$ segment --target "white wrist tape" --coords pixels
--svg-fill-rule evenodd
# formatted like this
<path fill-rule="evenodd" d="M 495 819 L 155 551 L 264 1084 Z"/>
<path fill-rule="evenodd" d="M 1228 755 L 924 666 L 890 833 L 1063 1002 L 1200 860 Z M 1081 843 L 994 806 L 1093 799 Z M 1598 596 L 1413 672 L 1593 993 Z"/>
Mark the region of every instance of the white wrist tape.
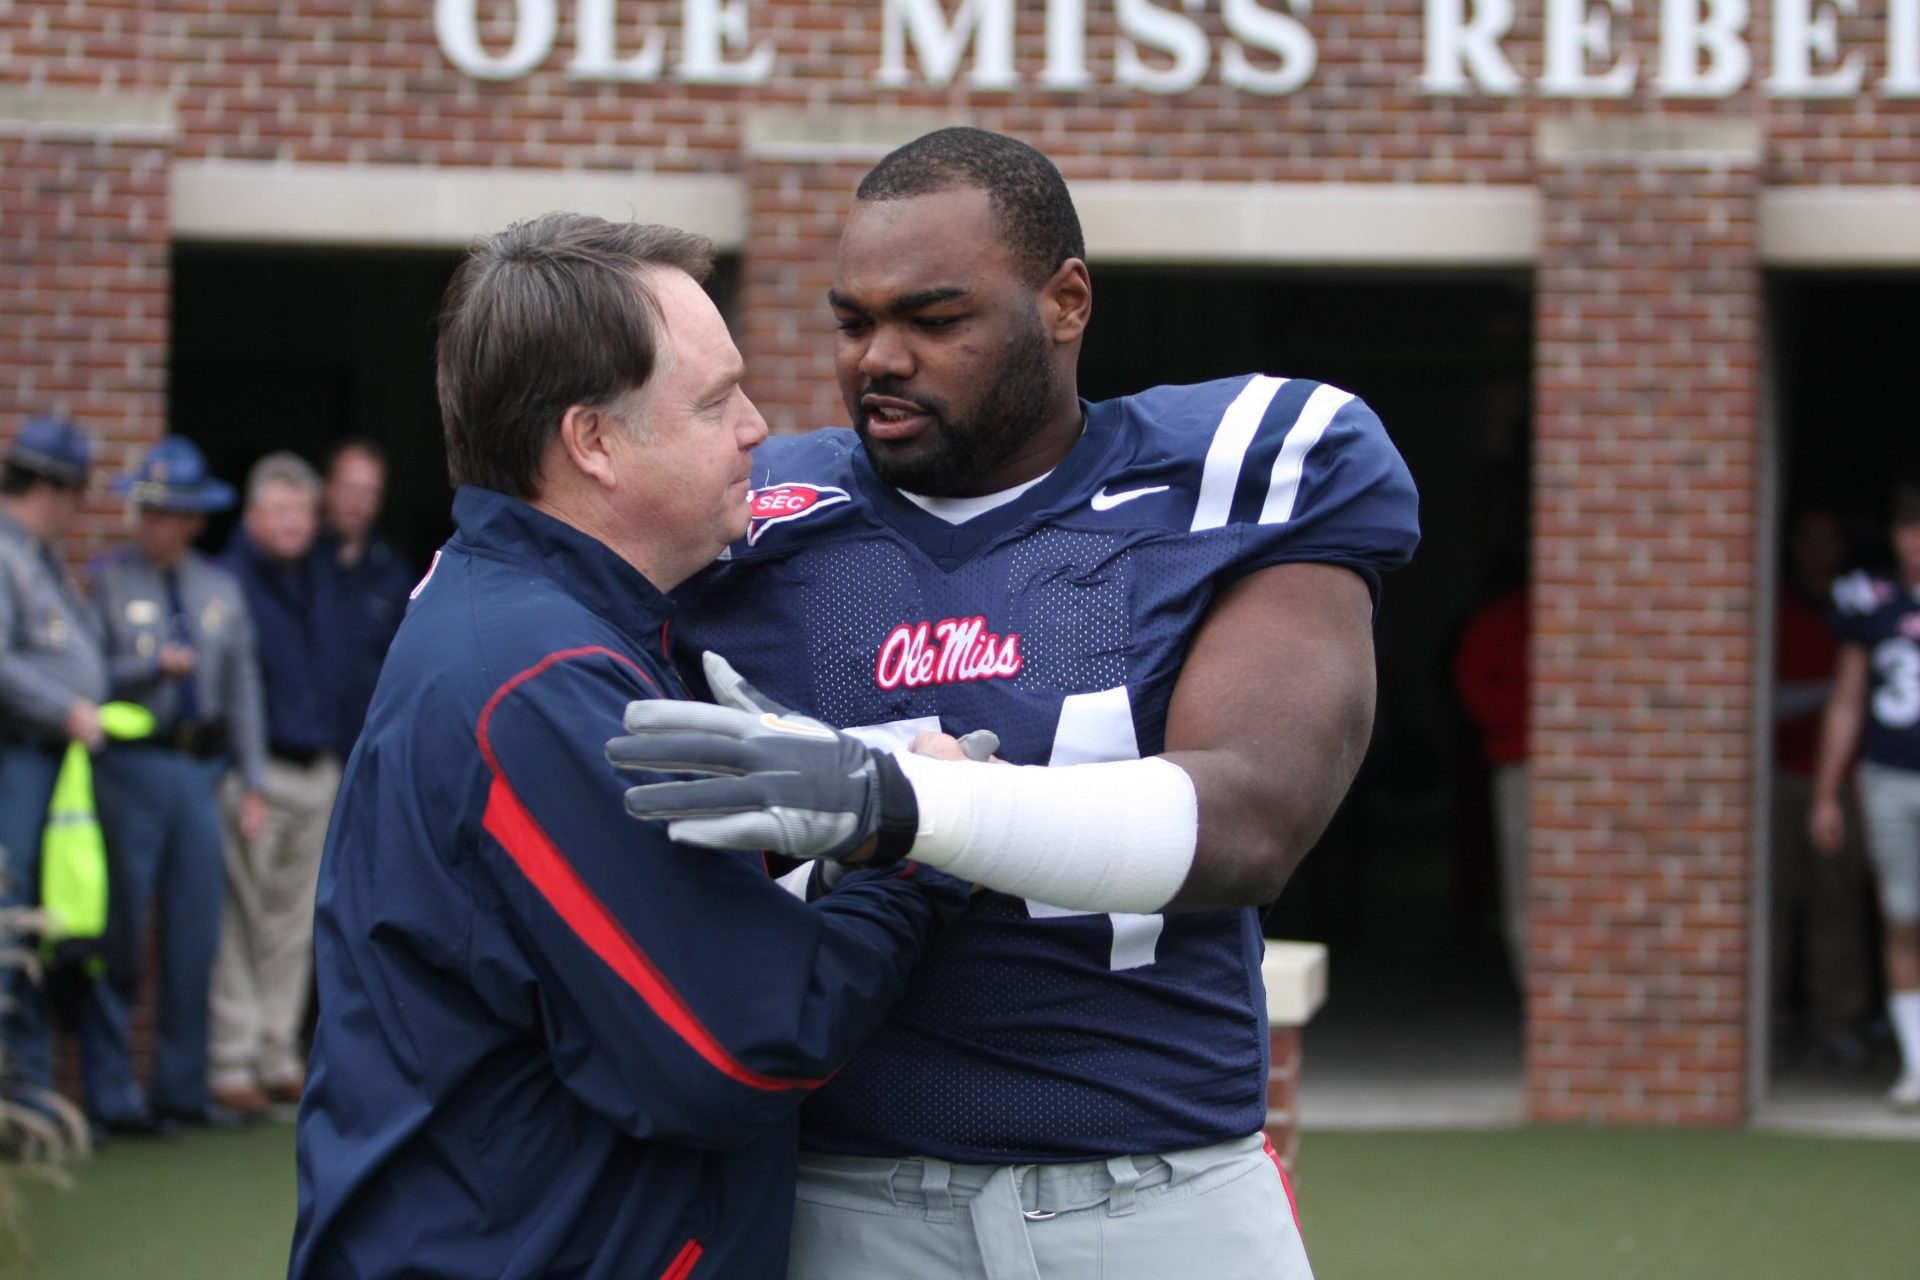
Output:
<path fill-rule="evenodd" d="M 1179 891 L 1191 869 L 1197 841 L 1197 799 L 1191 779 L 1178 765 L 1156 758 L 1057 767 L 1027 766 L 940 760 L 901 751 L 895 757 L 917 795 L 920 822 L 910 857 L 974 883 L 1053 906 L 1091 912 L 1156 913 Z"/>

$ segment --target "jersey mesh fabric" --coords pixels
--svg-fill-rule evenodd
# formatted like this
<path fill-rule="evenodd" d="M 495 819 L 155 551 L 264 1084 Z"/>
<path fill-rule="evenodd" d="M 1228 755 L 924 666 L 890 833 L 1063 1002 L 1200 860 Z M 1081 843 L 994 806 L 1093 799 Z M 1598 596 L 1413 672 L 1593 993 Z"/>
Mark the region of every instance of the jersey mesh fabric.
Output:
<path fill-rule="evenodd" d="M 682 666 L 701 647 L 723 653 L 766 693 L 844 727 L 933 718 L 949 734 L 992 728 L 1013 763 L 1131 759 L 1162 750 L 1168 703 L 1192 636 L 1218 592 L 1247 571 L 1295 559 L 1350 565 L 1376 587 L 1379 572 L 1403 561 L 1417 537 L 1412 482 L 1376 419 L 1355 399 L 1307 452 L 1290 520 L 1260 523 L 1279 458 L 1317 383 L 1282 384 L 1244 446 L 1244 459 L 1216 445 L 1250 381 L 1244 377 L 1089 406 L 1085 436 L 1055 472 L 1013 502 L 952 528 L 883 487 L 860 462 L 848 431 L 769 440 L 756 459 L 756 482 L 839 486 L 853 498 L 778 526 L 678 592 Z M 963 1163 L 1058 1162 L 1202 1146 L 1251 1133 L 1264 1122 L 1266 1042 L 1257 912 L 1249 910 L 1141 917 L 1069 914 L 996 893 L 979 893 L 961 925 L 934 943 L 884 1027 L 802 1113 L 808 1147 L 854 1155 L 928 1154 Z M 981 670 L 926 660 L 916 680 L 883 681 L 877 662 L 891 635 L 926 624 L 932 649 L 942 623 L 972 620 L 999 660 Z M 1212 523 L 1195 518 L 1207 467 L 1232 501 Z"/>

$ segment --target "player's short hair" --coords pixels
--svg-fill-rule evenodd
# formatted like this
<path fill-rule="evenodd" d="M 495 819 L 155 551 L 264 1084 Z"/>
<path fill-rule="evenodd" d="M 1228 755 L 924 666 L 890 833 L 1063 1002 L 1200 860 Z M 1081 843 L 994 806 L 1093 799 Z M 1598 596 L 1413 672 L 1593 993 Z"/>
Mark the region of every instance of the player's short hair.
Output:
<path fill-rule="evenodd" d="M 859 201 L 880 201 L 908 198 L 964 186 L 984 189 L 1029 283 L 1038 288 L 1068 259 L 1085 257 L 1083 233 L 1068 189 L 1056 166 L 1041 152 L 1015 138 L 971 127 L 950 127 L 931 132 L 889 153 L 862 180 L 854 193 Z"/>
<path fill-rule="evenodd" d="M 1894 487 L 1890 505 L 1890 525 L 1896 528 L 1920 523 L 1920 484 L 1904 483 Z"/>
<path fill-rule="evenodd" d="M 702 236 L 661 225 L 612 222 L 576 213 L 549 213 L 477 241 L 452 278 L 441 308 L 437 349 L 437 386 L 451 483 L 484 487 L 523 499 L 537 496 L 543 460 L 569 407 L 609 408 L 647 383 L 661 354 L 660 314 L 656 299 L 641 274 L 648 267 L 673 268 L 703 283 L 712 268 L 713 245 Z"/>

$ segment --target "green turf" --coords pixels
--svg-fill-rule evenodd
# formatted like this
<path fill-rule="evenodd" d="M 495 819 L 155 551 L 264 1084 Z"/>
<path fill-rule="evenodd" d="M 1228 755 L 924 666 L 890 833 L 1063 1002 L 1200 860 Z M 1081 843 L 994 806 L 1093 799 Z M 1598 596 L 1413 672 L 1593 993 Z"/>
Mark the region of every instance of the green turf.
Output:
<path fill-rule="evenodd" d="M 1920 1271 L 1920 1143 L 1792 1138 L 1743 1132 L 1531 1129 L 1501 1133 L 1306 1134 L 1294 1180 L 1318 1280 L 1914 1280 Z M 71 1194 L 31 1188 L 25 1206 L 36 1257 L 13 1274 L 27 1280 L 251 1280 L 283 1275 L 293 1209 L 293 1129 L 279 1125 L 240 1135 L 195 1132 L 165 1143 L 121 1143 L 75 1171 L 79 1186 Z"/>
<path fill-rule="evenodd" d="M 1306 1134 L 1294 1177 L 1302 1222 L 1319 1279 L 1486 1280 L 1916 1280 L 1920 1275 L 1920 1143 L 1798 1138 L 1737 1131 L 1533 1129 L 1482 1133 Z"/>

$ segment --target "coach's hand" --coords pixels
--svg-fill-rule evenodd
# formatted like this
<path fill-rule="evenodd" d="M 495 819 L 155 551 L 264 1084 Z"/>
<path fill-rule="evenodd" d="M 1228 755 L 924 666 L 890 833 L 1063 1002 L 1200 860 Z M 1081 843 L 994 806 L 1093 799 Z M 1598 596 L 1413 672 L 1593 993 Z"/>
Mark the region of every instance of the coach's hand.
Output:
<path fill-rule="evenodd" d="M 891 756 L 783 706 L 753 688 L 719 655 L 707 652 L 702 665 L 719 704 L 659 700 L 630 702 L 623 721 L 627 734 L 606 744 L 607 759 L 621 769 L 711 775 L 700 779 L 636 785 L 625 793 L 625 809 L 636 818 L 667 820 L 669 836 L 677 842 L 715 848 L 765 849 L 796 858 L 848 859 L 878 836 L 871 864 L 904 858 L 914 839 L 919 810 L 911 787 Z"/>

